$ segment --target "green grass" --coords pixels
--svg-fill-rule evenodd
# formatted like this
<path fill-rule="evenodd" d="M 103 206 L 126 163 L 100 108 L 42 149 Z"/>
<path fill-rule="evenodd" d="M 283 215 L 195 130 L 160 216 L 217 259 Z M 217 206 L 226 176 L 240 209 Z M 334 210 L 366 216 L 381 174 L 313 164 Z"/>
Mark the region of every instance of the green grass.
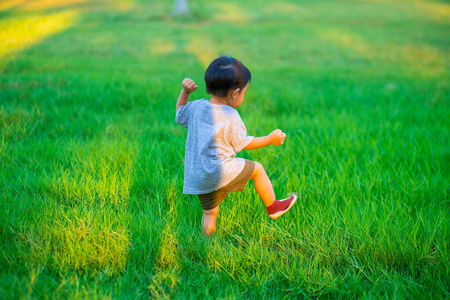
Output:
<path fill-rule="evenodd" d="M 241 1 L 190 1 L 192 16 L 171 18 L 172 1 L 43 1 L 1 1 L 0 5 L 0 298 L 244 298 L 450 298 L 450 162 L 449 55 L 450 5 L 444 1 Z M 251 135 L 264 135 L 278 127 L 287 133 L 286 144 L 238 154 L 264 164 L 279 197 L 298 191 L 300 198 L 291 211 L 278 220 L 270 220 L 251 183 L 244 192 L 232 194 L 221 205 L 217 234 L 207 241 L 200 231 L 201 208 L 196 197 L 182 194 L 185 130 L 174 122 L 176 100 L 184 77 L 193 78 L 200 86 L 190 99 L 207 97 L 202 79 L 206 65 L 220 53 L 228 53 L 245 62 L 254 77 L 239 111 Z"/>

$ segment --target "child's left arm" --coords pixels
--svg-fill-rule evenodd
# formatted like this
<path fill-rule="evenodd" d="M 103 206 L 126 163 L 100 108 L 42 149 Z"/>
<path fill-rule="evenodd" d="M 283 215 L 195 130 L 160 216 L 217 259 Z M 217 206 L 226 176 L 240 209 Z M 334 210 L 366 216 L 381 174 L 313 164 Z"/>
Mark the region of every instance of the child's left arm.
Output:
<path fill-rule="evenodd" d="M 179 107 L 183 106 L 187 104 L 190 93 L 194 92 L 197 88 L 198 87 L 195 83 L 194 81 L 189 78 L 185 78 L 182 83 L 182 90 L 177 101 L 176 107 L 176 111 L 178 111 Z"/>
<path fill-rule="evenodd" d="M 271 133 L 267 136 L 259 137 L 255 137 L 245 148 L 244 146 L 244 150 L 252 150 L 264 147 L 271 145 L 281 145 L 283 144 L 286 137 L 286 134 L 281 131 L 280 129 L 276 129 Z"/>

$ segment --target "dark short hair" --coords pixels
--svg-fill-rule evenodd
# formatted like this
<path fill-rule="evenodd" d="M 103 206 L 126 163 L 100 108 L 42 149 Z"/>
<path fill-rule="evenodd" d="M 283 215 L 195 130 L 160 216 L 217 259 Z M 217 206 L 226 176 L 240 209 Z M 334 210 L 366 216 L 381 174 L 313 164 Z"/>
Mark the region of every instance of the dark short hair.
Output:
<path fill-rule="evenodd" d="M 206 71 L 204 78 L 206 85 L 206 93 L 216 95 L 222 97 L 226 97 L 230 91 L 239 88 L 242 90 L 251 80 L 251 73 L 240 61 L 230 56 L 221 56 L 211 62 Z"/>

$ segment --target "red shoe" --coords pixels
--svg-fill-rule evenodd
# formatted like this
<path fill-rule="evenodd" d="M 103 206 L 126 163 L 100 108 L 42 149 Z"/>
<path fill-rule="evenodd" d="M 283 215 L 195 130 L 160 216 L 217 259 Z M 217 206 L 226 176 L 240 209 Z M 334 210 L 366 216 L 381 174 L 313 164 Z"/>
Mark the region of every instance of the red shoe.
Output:
<path fill-rule="evenodd" d="M 275 219 L 279 217 L 289 210 L 293 205 L 296 201 L 297 197 L 296 195 L 293 195 L 289 197 L 289 198 L 281 200 L 275 200 L 273 204 L 270 206 L 266 207 L 268 213 L 270 218 Z"/>

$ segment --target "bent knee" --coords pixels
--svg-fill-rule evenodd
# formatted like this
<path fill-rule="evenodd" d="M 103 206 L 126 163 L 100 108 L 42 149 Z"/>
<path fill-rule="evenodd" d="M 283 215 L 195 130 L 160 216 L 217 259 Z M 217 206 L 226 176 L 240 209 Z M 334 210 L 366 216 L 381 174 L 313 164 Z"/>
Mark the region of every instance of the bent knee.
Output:
<path fill-rule="evenodd" d="M 252 174 L 250 178 L 252 179 L 261 174 L 265 173 L 265 170 L 262 164 L 258 162 L 255 162 L 255 167 Z"/>

